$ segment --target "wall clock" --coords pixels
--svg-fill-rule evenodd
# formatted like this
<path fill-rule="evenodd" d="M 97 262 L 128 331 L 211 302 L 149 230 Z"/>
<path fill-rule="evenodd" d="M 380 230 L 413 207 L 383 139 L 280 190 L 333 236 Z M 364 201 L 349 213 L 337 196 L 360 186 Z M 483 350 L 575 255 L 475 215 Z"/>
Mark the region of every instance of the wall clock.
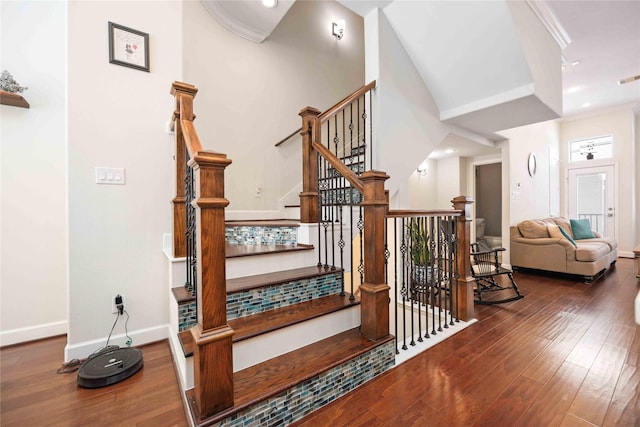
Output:
<path fill-rule="evenodd" d="M 535 176 L 537 165 L 536 157 L 534 153 L 530 153 L 528 159 L 528 172 L 531 177 Z"/>

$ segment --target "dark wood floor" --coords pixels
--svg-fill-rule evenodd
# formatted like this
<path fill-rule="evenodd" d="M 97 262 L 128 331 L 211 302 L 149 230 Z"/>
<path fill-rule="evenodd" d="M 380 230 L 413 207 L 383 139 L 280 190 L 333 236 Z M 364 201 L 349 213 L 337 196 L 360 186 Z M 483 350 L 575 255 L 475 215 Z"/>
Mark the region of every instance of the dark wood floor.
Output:
<path fill-rule="evenodd" d="M 640 426 L 640 328 L 633 321 L 633 301 L 640 288 L 640 283 L 635 278 L 635 264 L 630 259 L 620 259 L 616 267 L 604 278 L 589 286 L 574 279 L 518 273 L 515 278 L 527 297 L 505 305 L 476 307 L 478 322 L 442 343 L 386 373 L 299 423 L 305 426 L 497 426 Z M 65 337 L 59 337 L 37 342 L 0 349 L 0 426 L 100 426 L 104 425 L 179 426 L 187 425 L 167 342 L 161 342 L 142 347 L 145 365 L 142 371 L 121 383 L 101 389 L 89 390 L 76 387 L 76 374 L 55 374 L 62 360 Z"/>

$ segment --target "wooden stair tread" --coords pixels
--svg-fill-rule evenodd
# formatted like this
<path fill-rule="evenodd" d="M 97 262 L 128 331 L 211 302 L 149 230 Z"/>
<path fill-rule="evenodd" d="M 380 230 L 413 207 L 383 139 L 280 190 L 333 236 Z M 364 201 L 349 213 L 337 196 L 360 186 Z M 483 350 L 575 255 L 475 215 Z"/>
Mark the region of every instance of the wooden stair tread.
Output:
<path fill-rule="evenodd" d="M 241 411 L 256 403 L 274 396 L 298 384 L 337 366 L 393 339 L 392 334 L 375 342 L 369 340 L 363 337 L 357 327 L 304 347 L 234 373 L 234 406 L 206 419 L 196 419 L 196 426 L 210 425 Z M 193 389 L 186 391 L 188 401 L 193 414 L 197 414 Z"/>
<path fill-rule="evenodd" d="M 186 330 L 178 333 L 178 337 L 181 345 L 183 353 L 185 357 L 193 357 L 194 345 L 193 337 L 190 330 Z"/>
<path fill-rule="evenodd" d="M 171 288 L 171 292 L 173 293 L 174 298 L 178 304 L 188 303 L 195 300 L 195 298 L 190 291 L 183 286 Z"/>
<path fill-rule="evenodd" d="M 299 221 L 294 220 L 290 219 L 275 219 L 267 220 L 263 219 L 264 220 L 229 220 L 225 221 L 225 226 L 251 226 L 274 227 L 299 227 Z"/>
<path fill-rule="evenodd" d="M 275 272 L 237 278 L 231 279 L 227 279 L 226 284 L 226 288 L 227 294 L 252 289 L 263 287 L 275 284 L 283 283 L 335 273 L 342 272 L 341 268 L 333 270 L 322 267 L 312 266 Z"/>
<path fill-rule="evenodd" d="M 279 253 L 300 251 L 309 250 L 313 250 L 313 245 L 300 244 L 294 245 L 250 245 L 230 244 L 226 244 L 226 258 L 233 258 L 247 256 L 252 256 Z"/>
<path fill-rule="evenodd" d="M 299 323 L 360 304 L 359 299 L 351 301 L 348 295 L 342 296 L 336 294 L 323 297 L 252 315 L 235 319 L 229 320 L 228 323 L 235 332 L 233 338 L 233 342 L 237 342 Z"/>

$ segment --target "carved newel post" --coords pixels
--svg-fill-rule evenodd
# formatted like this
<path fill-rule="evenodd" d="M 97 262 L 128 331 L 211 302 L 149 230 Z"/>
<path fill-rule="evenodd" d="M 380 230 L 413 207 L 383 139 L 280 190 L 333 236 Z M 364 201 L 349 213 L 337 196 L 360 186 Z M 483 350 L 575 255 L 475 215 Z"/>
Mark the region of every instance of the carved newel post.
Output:
<path fill-rule="evenodd" d="M 389 334 L 389 287 L 385 280 L 385 228 L 386 214 L 388 207 L 387 197 L 385 192 L 384 183 L 389 177 L 386 173 L 378 171 L 366 171 L 360 177 L 364 185 L 364 200 L 362 204 L 364 211 L 364 236 L 363 240 L 364 270 L 364 283 L 360 286 L 361 294 L 361 332 L 367 338 L 374 341 L 383 338 Z"/>
<path fill-rule="evenodd" d="M 457 258 L 459 275 L 457 283 L 457 301 L 460 319 L 466 321 L 470 320 L 474 318 L 474 293 L 473 288 L 474 284 L 474 280 L 471 275 L 470 250 L 470 233 L 471 211 L 472 198 L 463 196 L 458 196 L 451 201 L 455 210 L 463 210 L 463 215 L 457 217 L 457 241 L 458 246 L 457 250 L 458 254 Z"/>
<path fill-rule="evenodd" d="M 320 121 L 318 118 L 321 112 L 313 107 L 305 107 L 298 113 L 302 118 L 302 123 L 301 132 L 302 138 L 303 190 L 300 194 L 300 215 L 301 223 L 318 223 L 318 166 L 317 153 L 313 147 L 313 138 L 315 132 L 315 140 L 318 141 L 320 137 Z"/>
<path fill-rule="evenodd" d="M 197 89 L 184 83 L 175 82 L 172 87 L 172 94 L 176 95 L 179 121 L 176 125 L 176 134 L 178 139 L 183 139 L 190 158 L 188 166 L 192 168 L 195 182 L 195 197 L 192 203 L 196 213 L 197 283 L 197 325 L 191 329 L 194 342 L 194 396 L 202 419 L 233 406 L 234 402 L 232 345 L 233 329 L 227 324 L 226 311 L 226 274 L 225 207 L 230 203 L 224 196 L 224 170 L 232 162 L 223 154 L 203 150 L 193 123 L 193 99 Z"/>

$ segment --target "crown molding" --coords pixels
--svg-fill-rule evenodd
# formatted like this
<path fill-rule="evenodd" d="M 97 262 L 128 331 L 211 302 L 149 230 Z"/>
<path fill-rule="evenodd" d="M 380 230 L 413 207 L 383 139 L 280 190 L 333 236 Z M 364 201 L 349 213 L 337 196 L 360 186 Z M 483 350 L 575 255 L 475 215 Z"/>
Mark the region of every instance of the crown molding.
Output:
<path fill-rule="evenodd" d="M 571 39 L 566 31 L 545 0 L 525 0 L 526 4 L 529 6 L 557 43 L 561 50 L 563 50 L 571 43 Z"/>
<path fill-rule="evenodd" d="M 211 16 L 229 31 L 241 37 L 256 43 L 262 43 L 270 34 L 270 33 L 262 31 L 237 20 L 223 7 L 216 1 L 209 1 L 201 0 L 202 3 Z"/>

